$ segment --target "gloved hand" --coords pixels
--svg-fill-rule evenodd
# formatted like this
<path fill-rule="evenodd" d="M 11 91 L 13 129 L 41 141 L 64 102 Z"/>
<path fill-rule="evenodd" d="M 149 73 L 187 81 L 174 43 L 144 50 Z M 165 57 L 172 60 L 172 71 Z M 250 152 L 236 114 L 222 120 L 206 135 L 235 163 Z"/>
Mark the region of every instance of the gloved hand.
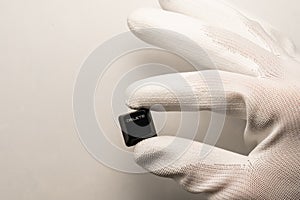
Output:
<path fill-rule="evenodd" d="M 247 120 L 244 136 L 248 143 L 257 145 L 248 156 L 241 155 L 215 147 L 206 157 L 200 157 L 200 151 L 204 144 L 195 141 L 180 157 L 179 147 L 189 142 L 185 139 L 176 139 L 176 145 L 169 145 L 175 141 L 173 137 L 165 136 L 148 139 L 137 144 L 134 151 L 137 163 L 154 174 L 160 176 L 173 178 L 188 191 L 198 193 L 207 193 L 210 199 L 300 199 L 300 90 L 299 75 L 300 65 L 292 42 L 271 28 L 266 28 L 258 23 L 247 18 L 239 12 L 219 1 L 211 0 L 159 0 L 163 10 L 157 9 L 139 9 L 129 16 L 128 23 L 131 30 L 137 37 L 149 43 L 174 52 L 193 61 L 201 67 L 210 68 L 197 53 L 189 41 L 168 32 L 158 30 L 169 30 L 185 36 L 203 48 L 215 63 L 223 85 L 226 97 L 224 101 L 217 96 L 208 95 L 207 82 L 213 83 L 220 80 L 212 76 L 211 70 L 184 73 L 180 74 L 189 84 L 195 95 L 191 97 L 185 93 L 184 89 L 180 88 L 175 93 L 158 84 L 162 82 L 172 85 L 179 75 L 171 74 L 145 79 L 132 84 L 128 89 L 128 106 L 134 109 L 142 107 L 148 108 L 155 104 L 162 104 L 167 111 L 180 111 L 180 104 L 176 95 L 180 96 L 186 105 L 195 100 L 200 110 L 208 110 L 221 111 L 224 107 L 227 114 Z"/>

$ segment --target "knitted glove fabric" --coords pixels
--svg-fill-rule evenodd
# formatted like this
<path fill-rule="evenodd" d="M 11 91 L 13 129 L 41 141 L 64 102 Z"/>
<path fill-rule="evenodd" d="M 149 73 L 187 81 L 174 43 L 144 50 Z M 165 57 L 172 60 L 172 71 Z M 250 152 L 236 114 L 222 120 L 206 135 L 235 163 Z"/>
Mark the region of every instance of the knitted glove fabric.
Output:
<path fill-rule="evenodd" d="M 168 136 L 157 137 L 145 140 L 137 144 L 135 148 L 135 154 L 136 162 L 144 168 L 159 176 L 172 178 L 188 191 L 196 193 L 206 193 L 210 199 L 300 199 L 300 64 L 297 60 L 297 54 L 291 41 L 273 29 L 264 27 L 259 23 L 249 19 L 234 9 L 220 1 L 210 0 L 161 0 L 160 4 L 164 10 L 156 9 L 141 9 L 134 12 L 128 19 L 128 23 L 131 30 L 135 35 L 146 42 L 171 51 L 190 59 L 199 66 L 209 69 L 202 71 L 163 75 L 146 79 L 133 83 L 127 90 L 128 99 L 127 103 L 132 109 L 149 108 L 153 105 L 160 104 L 168 111 L 180 111 L 182 102 L 187 105 L 200 110 L 225 111 L 227 115 L 244 119 L 248 122 L 243 136 L 249 145 L 255 146 L 254 150 L 247 156 L 242 155 L 215 147 L 209 154 L 204 157 L 199 154 L 206 144 Z M 193 41 L 203 48 L 214 62 L 218 70 L 207 64 L 192 46 L 189 40 Z M 173 86 L 178 83 L 178 74 L 186 81 L 193 92 L 192 96 L 185 91 L 185 87 L 177 87 L 175 94 L 163 86 Z M 222 91 L 211 93 L 207 83 L 213 84 L 221 81 L 223 86 Z M 190 39 L 179 38 L 169 32 L 175 32 L 185 36 Z M 190 146 L 182 154 L 182 146 Z M 225 99 L 219 96 L 223 91 Z M 220 78 L 214 77 L 217 72 Z M 178 101 L 178 95 L 182 101 Z"/>

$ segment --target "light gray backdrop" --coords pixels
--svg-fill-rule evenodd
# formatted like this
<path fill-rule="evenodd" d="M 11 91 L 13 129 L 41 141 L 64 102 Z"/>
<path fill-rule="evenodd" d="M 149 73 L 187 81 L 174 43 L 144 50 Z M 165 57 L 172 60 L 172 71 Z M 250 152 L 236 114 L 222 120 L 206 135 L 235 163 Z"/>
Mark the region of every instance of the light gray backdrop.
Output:
<path fill-rule="evenodd" d="M 11 200 L 41 200 L 59 199 L 86 200 L 100 199 L 123 200 L 144 200 L 163 199 L 168 200 L 191 199 L 205 199 L 201 196 L 189 194 L 178 187 L 173 181 L 160 178 L 150 175 L 134 175 L 124 174 L 110 169 L 101 165 L 88 154 L 81 144 L 77 135 L 73 119 L 72 106 L 72 93 L 75 80 L 81 64 L 93 49 L 113 35 L 126 31 L 126 16 L 135 9 L 139 7 L 158 7 L 158 3 L 154 0 L 30 0 L 26 1 L 16 0 L 0 0 L 0 7 L 0 145 L 0 199 Z M 292 38 L 300 47 L 300 16 L 298 0 L 229 0 L 247 12 L 267 21 Z M 244 153 L 248 151 L 244 146 L 242 139 L 243 122 L 235 119 L 228 119 L 225 128 L 218 145 L 228 149 Z M 137 59 L 142 59 L 139 55 L 132 56 L 114 64 L 116 68 L 135 64 Z M 160 59 L 167 59 L 170 65 L 184 66 L 184 63 L 166 55 Z M 203 118 L 199 139 L 202 137 L 208 122 L 208 113 L 203 113 Z M 111 138 L 121 146 L 123 141 L 116 135 Z M 97 111 L 101 111 L 101 105 L 98 101 L 96 106 Z M 112 134 L 120 134 L 116 130 L 112 129 Z M 152 54 L 158 59 L 161 55 Z M 148 59 L 146 55 L 143 59 Z"/>

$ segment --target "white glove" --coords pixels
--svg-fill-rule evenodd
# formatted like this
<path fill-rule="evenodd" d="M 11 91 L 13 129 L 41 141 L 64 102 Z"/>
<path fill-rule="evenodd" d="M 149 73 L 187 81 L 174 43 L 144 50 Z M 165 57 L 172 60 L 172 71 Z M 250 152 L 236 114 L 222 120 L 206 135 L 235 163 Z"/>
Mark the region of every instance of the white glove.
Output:
<path fill-rule="evenodd" d="M 203 158 L 199 155 L 204 143 L 194 142 L 181 157 L 180 146 L 190 142 L 185 139 L 176 139 L 176 145 L 168 145 L 175 142 L 175 138 L 166 136 L 153 138 L 138 143 L 135 148 L 136 162 L 143 167 L 156 175 L 173 178 L 188 191 L 198 193 L 207 193 L 210 199 L 300 199 L 300 90 L 299 75 L 300 65 L 296 60 L 296 53 L 292 42 L 272 29 L 263 28 L 260 24 L 247 18 L 239 12 L 219 1 L 213 0 L 161 0 L 160 4 L 164 10 L 156 9 L 140 9 L 133 13 L 128 20 L 129 27 L 136 36 L 149 43 L 176 53 L 191 60 L 199 66 L 209 68 L 213 67 L 205 64 L 189 41 L 163 30 L 169 30 L 185 36 L 203 48 L 215 63 L 223 85 L 226 97 L 224 102 L 221 97 L 208 95 L 207 82 L 213 83 L 219 80 L 212 75 L 212 70 L 184 73 L 180 74 L 188 83 L 194 93 L 193 97 L 186 95 L 184 88 L 178 88 L 175 94 L 158 83 L 173 85 L 179 75 L 171 74 L 145 79 L 132 84 L 128 89 L 128 106 L 134 109 L 142 107 L 149 108 L 155 104 L 162 104 L 167 111 L 180 111 L 180 103 L 176 95 L 183 99 L 184 104 L 188 105 L 196 99 L 199 110 L 208 110 L 221 111 L 224 106 L 227 115 L 238 117 L 247 120 L 247 124 L 244 134 L 246 142 L 257 145 L 248 156 L 241 155 L 215 147 L 210 154 Z"/>

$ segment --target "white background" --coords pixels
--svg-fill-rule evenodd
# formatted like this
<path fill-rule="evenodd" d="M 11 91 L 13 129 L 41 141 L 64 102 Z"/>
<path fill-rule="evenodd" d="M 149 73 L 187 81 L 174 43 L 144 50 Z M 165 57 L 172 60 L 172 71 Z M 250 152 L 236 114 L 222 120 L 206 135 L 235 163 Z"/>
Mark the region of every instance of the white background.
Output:
<path fill-rule="evenodd" d="M 91 51 L 100 44 L 114 35 L 128 30 L 126 24 L 126 17 L 135 9 L 139 7 L 158 7 L 158 3 L 154 0 L 43 0 L 0 0 L 0 7 L 0 141 L 0 199 L 11 200 L 85 199 L 140 200 L 167 199 L 171 200 L 188 199 L 202 199 L 202 196 L 190 194 L 184 191 L 172 181 L 156 177 L 152 175 L 134 175 L 124 174 L 110 169 L 101 165 L 89 155 L 80 142 L 75 129 L 72 111 L 72 93 L 75 80 L 81 64 Z M 231 0 L 234 4 L 247 12 L 265 20 L 289 36 L 300 46 L 300 25 L 299 0 Z M 230 149 L 246 153 L 243 146 L 241 136 L 244 123 L 234 119 L 228 119 L 224 133 L 218 145 Z"/>

